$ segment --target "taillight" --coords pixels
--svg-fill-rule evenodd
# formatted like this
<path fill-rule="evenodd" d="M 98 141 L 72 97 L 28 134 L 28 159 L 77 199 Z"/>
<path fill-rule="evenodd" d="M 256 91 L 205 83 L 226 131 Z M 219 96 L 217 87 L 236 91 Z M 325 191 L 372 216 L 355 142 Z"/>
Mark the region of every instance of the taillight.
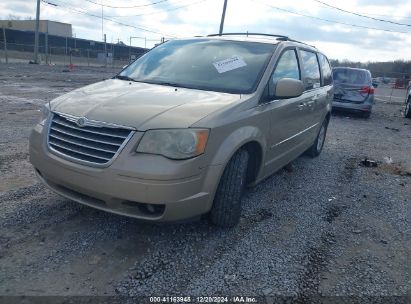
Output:
<path fill-rule="evenodd" d="M 368 87 L 363 87 L 358 91 L 361 93 L 370 94 L 374 94 L 374 87 L 370 87 L 366 86 Z"/>

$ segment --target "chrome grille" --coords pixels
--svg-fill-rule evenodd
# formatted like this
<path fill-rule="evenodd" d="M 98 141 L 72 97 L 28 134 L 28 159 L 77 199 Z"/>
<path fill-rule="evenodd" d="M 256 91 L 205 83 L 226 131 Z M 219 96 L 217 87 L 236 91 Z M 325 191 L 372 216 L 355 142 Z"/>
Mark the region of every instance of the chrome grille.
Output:
<path fill-rule="evenodd" d="M 71 119 L 58 114 L 54 113 L 50 125 L 48 137 L 48 144 L 51 150 L 70 158 L 83 162 L 101 165 L 107 165 L 120 151 L 132 134 L 132 130 L 120 127 L 96 126 L 96 123 L 80 127 L 75 123 L 75 119 Z"/>

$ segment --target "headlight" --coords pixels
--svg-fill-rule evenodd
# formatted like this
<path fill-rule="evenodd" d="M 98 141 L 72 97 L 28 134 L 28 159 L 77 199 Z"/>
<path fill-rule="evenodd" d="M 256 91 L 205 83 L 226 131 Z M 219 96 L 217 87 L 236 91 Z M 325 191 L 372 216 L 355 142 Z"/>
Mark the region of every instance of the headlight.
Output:
<path fill-rule="evenodd" d="M 50 114 L 50 110 L 48 104 L 44 105 L 43 104 L 41 111 L 41 117 L 39 123 L 39 124 L 44 126 L 45 123 Z"/>
<path fill-rule="evenodd" d="M 150 130 L 145 133 L 137 148 L 137 152 L 162 155 L 168 158 L 175 159 L 187 159 L 204 153 L 209 134 L 209 130 L 205 129 L 171 129 L 169 130 Z"/>

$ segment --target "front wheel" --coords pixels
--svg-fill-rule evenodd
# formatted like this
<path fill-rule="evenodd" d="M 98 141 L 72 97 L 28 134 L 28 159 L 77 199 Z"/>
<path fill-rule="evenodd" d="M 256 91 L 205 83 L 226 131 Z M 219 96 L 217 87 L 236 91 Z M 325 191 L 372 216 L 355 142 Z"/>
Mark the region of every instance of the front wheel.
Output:
<path fill-rule="evenodd" d="M 328 119 L 326 118 L 323 122 L 315 140 L 313 144 L 306 152 L 309 156 L 313 157 L 317 157 L 321 152 L 323 148 L 326 136 L 327 129 L 328 123 Z"/>
<path fill-rule="evenodd" d="M 404 117 L 409 118 L 411 118 L 411 97 L 408 97 L 404 111 Z"/>
<path fill-rule="evenodd" d="M 238 223 L 241 216 L 241 198 L 245 183 L 249 156 L 248 152 L 244 148 L 235 153 L 227 165 L 219 183 L 210 214 L 210 220 L 214 225 L 227 228 L 235 226 Z"/>

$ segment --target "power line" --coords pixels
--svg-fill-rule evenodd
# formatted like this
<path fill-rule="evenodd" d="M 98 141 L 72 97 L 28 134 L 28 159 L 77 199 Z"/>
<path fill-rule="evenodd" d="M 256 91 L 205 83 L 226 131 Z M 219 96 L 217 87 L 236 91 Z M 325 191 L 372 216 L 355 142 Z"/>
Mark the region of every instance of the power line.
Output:
<path fill-rule="evenodd" d="M 167 34 L 168 33 L 161 33 L 151 29 L 139 26 L 132 25 L 105 17 L 102 18 L 105 20 L 110 21 L 117 24 L 124 26 L 129 27 L 140 30 L 153 33 L 158 34 L 162 36 L 167 36 L 173 38 L 177 38 L 176 36 Z M 86 11 L 81 11 L 71 7 L 67 6 L 66 4 L 62 5 L 58 5 L 49 1 L 47 2 L 43 0 L 41 1 L 44 3 L 50 6 L 59 8 L 63 9 L 67 9 L 77 13 L 101 19 L 102 17 L 88 12 Z M 55 1 L 57 0 L 52 0 Z M 166 34 L 168 35 L 163 35 Z"/>
<path fill-rule="evenodd" d="M 389 32 L 394 33 L 398 33 L 407 34 L 411 32 L 397 31 L 391 30 L 378 28 L 370 27 L 366 26 L 358 25 L 332 20 L 322 18 L 304 14 L 289 10 L 277 7 L 261 2 L 255 0 L 251 0 L 253 1 L 260 4 L 265 5 L 274 9 L 292 14 L 297 15 L 308 18 L 322 21 L 330 23 L 345 25 L 358 28 L 370 29 L 373 30 Z"/>
<path fill-rule="evenodd" d="M 340 8 L 329 4 L 319 0 L 312 0 L 314 1 L 321 4 L 331 8 L 345 13 L 350 14 L 361 17 L 378 21 L 383 22 L 389 23 L 397 25 L 406 26 L 411 27 L 411 25 L 409 24 L 401 23 L 389 20 L 377 18 L 360 14 L 360 13 L 353 12 L 346 10 Z"/>
<path fill-rule="evenodd" d="M 411 19 L 411 17 L 409 16 L 392 15 L 383 14 L 367 13 L 361 12 L 357 12 L 360 14 L 368 16 L 374 16 L 387 17 L 403 19 Z M 328 9 L 332 9 L 334 8 L 328 7 L 324 7 Z"/>
<path fill-rule="evenodd" d="M 365 15 L 377 16 L 388 17 L 396 18 L 405 19 L 411 19 L 411 17 L 407 16 L 393 15 L 378 14 L 368 13 L 362 13 Z"/>
<path fill-rule="evenodd" d="M 97 5 L 110 8 L 123 9 L 135 8 L 144 7 L 150 6 L 162 3 L 168 1 L 170 0 L 160 0 L 156 2 L 153 2 L 149 4 L 140 5 L 128 6 L 112 6 L 99 3 L 95 2 L 91 0 L 84 0 L 86 1 L 94 4 Z"/>
<path fill-rule="evenodd" d="M 166 12 L 178 10 L 183 8 L 195 5 L 209 0 L 201 0 L 196 2 L 180 6 L 168 9 L 164 9 L 161 11 L 157 12 L 145 13 L 134 15 L 111 15 L 106 17 L 110 17 L 115 18 L 128 17 L 136 17 L 150 15 L 158 14 Z"/>

